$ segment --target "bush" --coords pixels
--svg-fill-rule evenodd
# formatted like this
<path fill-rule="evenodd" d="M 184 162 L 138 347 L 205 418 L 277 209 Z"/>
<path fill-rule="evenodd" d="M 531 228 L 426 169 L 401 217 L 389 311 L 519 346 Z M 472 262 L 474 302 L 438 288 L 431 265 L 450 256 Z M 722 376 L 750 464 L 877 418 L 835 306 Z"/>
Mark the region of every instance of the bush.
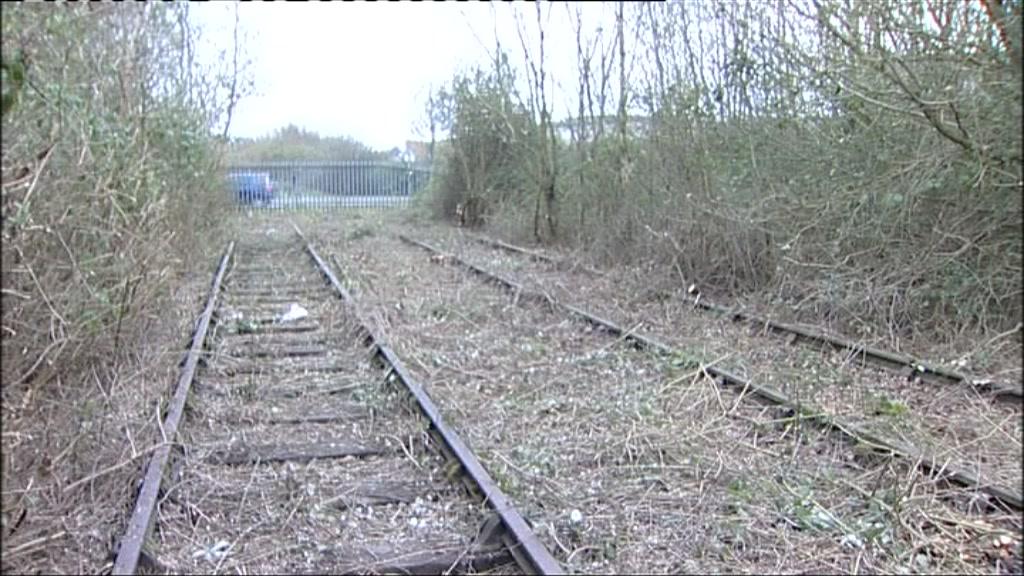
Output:
<path fill-rule="evenodd" d="M 586 247 L 594 256 L 612 262 L 648 262 L 670 281 L 693 281 L 731 297 L 754 296 L 796 309 L 811 321 L 889 334 L 893 341 L 916 334 L 956 336 L 966 329 L 1001 332 L 1016 326 L 1022 316 L 1022 192 L 1020 3 L 941 3 L 941 14 L 900 2 L 865 4 L 822 1 L 810 9 L 763 10 L 759 3 L 748 1 L 719 5 L 672 3 L 619 10 L 615 30 L 578 37 L 578 114 L 562 122 L 574 132 L 558 150 L 556 192 L 560 239 Z M 474 84 L 457 78 L 450 115 L 452 153 L 443 156 L 436 210 L 445 215 L 471 195 L 484 196 L 491 225 L 511 237 L 540 237 L 529 217 L 541 172 L 535 153 L 502 143 L 528 141 L 543 128 L 528 114 L 487 115 L 494 110 L 515 110 L 515 89 L 478 73 Z M 504 187 L 501 201 L 492 201 L 491 183 Z M 630 77 L 621 66 L 623 57 L 637 64 Z M 616 116 L 604 115 L 605 106 L 619 105 Z M 624 38 L 635 38 L 627 56 Z M 466 151 L 483 152 L 475 162 Z"/>
<path fill-rule="evenodd" d="M 4 71 L 16 63 L 24 68 L 24 84 L 4 82 L 5 95 L 17 94 L 3 114 L 2 266 L 4 351 L 3 380 L 5 400 L 16 388 L 45 385 L 59 378 L 72 381 L 89 366 L 112 366 L 142 338 L 172 276 L 208 238 L 222 212 L 222 195 L 217 192 L 218 144 L 210 134 L 218 117 L 202 105 L 218 80 L 199 69 L 183 70 L 191 55 L 185 51 L 192 40 L 184 7 L 157 5 L 14 5 L 4 8 L 3 24 Z"/>
<path fill-rule="evenodd" d="M 446 109 L 444 116 L 452 119 L 449 142 L 438 148 L 439 162 L 432 179 L 431 204 L 435 217 L 449 219 L 455 217 L 458 206 L 462 206 L 463 221 L 474 227 L 500 209 L 510 208 L 525 187 L 524 182 L 528 177 L 522 169 L 527 157 L 529 139 L 536 129 L 523 109 L 513 101 L 511 89 L 512 79 L 506 67 L 493 74 L 478 70 L 471 76 L 460 76 L 453 81 L 450 91 L 442 91 L 436 99 Z"/>

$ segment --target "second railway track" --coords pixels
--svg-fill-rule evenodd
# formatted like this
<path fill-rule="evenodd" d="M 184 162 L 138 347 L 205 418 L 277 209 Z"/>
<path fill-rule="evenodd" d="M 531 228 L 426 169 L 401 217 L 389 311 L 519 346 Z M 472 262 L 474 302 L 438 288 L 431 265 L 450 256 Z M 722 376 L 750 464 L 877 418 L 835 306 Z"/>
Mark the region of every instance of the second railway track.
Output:
<path fill-rule="evenodd" d="M 589 573 L 617 572 L 892 571 L 911 563 L 934 571 L 1006 569 L 1007 563 L 982 566 L 984 555 L 1002 549 L 1004 538 L 1019 544 L 1019 498 L 973 483 L 968 490 L 951 484 L 913 458 L 893 458 L 868 440 L 851 443 L 824 427 L 800 425 L 801 420 L 818 423 L 815 416 L 745 401 L 752 389 L 719 390 L 684 358 L 645 345 L 638 351 L 617 344 L 640 335 L 624 329 L 594 330 L 568 319 L 561 308 L 511 282 L 512 299 L 484 286 L 449 254 L 428 255 L 391 237 L 357 235 L 331 243 L 344 271 L 401 353 L 425 352 L 413 366 L 491 468 L 510 486 L 509 492 L 542 528 L 537 532 L 572 570 Z M 992 502 L 990 497 L 1007 496 L 1006 503 Z M 999 547 L 980 548 L 996 539 Z M 933 535 L 944 534 L 939 546 Z"/>
<path fill-rule="evenodd" d="M 113 568 L 114 573 L 454 573 L 492 571 L 503 573 L 559 573 L 563 571 L 458 436 L 445 423 L 431 401 L 380 337 L 361 321 L 354 302 L 311 245 L 290 234 L 278 233 L 229 247 L 221 261 L 164 423 L 167 443 L 155 450 Z"/>

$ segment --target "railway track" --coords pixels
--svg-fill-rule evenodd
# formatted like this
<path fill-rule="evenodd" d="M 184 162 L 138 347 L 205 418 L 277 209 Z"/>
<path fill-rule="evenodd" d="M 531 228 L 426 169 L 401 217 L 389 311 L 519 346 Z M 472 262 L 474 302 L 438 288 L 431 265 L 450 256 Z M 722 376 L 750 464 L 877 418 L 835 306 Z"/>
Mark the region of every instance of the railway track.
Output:
<path fill-rule="evenodd" d="M 995 398 L 1020 405 L 1024 400 L 1024 390 L 1020 387 L 985 379 L 975 379 L 950 369 L 904 354 L 878 348 L 837 336 L 759 316 L 737 308 L 730 308 L 709 301 L 698 294 L 693 301 L 694 308 L 720 315 L 735 321 L 749 323 L 766 331 L 791 338 L 796 342 L 843 351 L 849 355 L 851 359 L 900 373 L 909 379 L 918 378 L 930 382 L 945 384 L 949 383 L 967 385 L 990 394 Z M 543 254 L 498 240 L 476 235 L 466 234 L 475 242 L 527 257 L 533 260 L 561 268 L 567 267 L 564 262 Z M 589 274 L 598 274 L 590 269 L 583 269 Z"/>
<path fill-rule="evenodd" d="M 1019 490 L 1004 486 L 994 485 L 975 474 L 928 455 L 915 447 L 878 433 L 862 425 L 813 409 L 773 388 L 759 384 L 713 365 L 703 365 L 700 369 L 719 385 L 785 408 L 803 420 L 837 432 L 856 445 L 866 445 L 917 464 L 924 469 L 944 479 L 987 495 L 995 505 L 1018 511 L 1024 509 L 1024 500 Z M 557 301 L 548 294 L 529 290 L 521 283 L 458 257 L 426 242 L 399 234 L 399 240 L 431 253 L 440 262 L 451 262 L 511 292 L 517 301 L 530 300 L 566 313 L 632 344 L 636 347 L 667 356 L 679 355 L 679 351 L 654 338 L 626 328 L 571 304 Z"/>
<path fill-rule="evenodd" d="M 397 355 L 360 316 L 353 298 L 312 246 L 301 238 L 264 238 L 228 246 L 218 266 L 161 426 L 164 438 L 147 465 L 130 520 L 116 552 L 112 573 L 161 572 L 369 573 L 516 572 L 552 574 L 564 572 L 464 442 L 446 423 L 428 395 L 409 373 Z"/>

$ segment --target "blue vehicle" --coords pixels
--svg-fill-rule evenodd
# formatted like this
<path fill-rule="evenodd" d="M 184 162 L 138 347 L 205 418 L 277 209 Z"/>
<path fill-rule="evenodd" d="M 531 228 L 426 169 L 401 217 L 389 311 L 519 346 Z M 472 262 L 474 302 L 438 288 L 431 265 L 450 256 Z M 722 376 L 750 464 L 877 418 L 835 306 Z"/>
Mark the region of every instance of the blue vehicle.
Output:
<path fill-rule="evenodd" d="M 229 180 L 235 195 L 239 202 L 243 204 L 269 203 L 273 198 L 273 187 L 268 173 L 254 172 L 242 172 L 229 174 Z"/>

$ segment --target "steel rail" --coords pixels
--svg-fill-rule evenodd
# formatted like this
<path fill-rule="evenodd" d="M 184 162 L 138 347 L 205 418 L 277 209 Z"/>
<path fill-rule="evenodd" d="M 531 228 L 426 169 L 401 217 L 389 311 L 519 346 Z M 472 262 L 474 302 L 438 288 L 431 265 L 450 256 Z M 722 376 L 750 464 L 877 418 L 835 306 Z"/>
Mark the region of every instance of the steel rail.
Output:
<path fill-rule="evenodd" d="M 567 260 L 554 258 L 541 253 L 508 243 L 500 240 L 474 234 L 466 233 L 469 238 L 477 242 L 507 251 L 513 253 L 525 255 L 533 260 L 556 266 L 563 266 L 571 264 Z M 604 276 L 603 272 L 580 264 L 579 269 L 588 274 L 594 276 Z"/>
<path fill-rule="evenodd" d="M 911 370 L 910 376 L 916 376 L 925 380 L 957 384 L 963 384 L 991 393 L 994 397 L 1018 403 L 1024 400 L 1024 395 L 1020 388 L 984 380 L 974 380 L 962 374 L 940 366 L 929 364 L 904 354 L 884 350 L 806 328 L 761 317 L 739 310 L 723 307 L 699 297 L 693 305 L 698 308 L 726 316 L 735 321 L 742 321 L 762 326 L 774 332 L 796 336 L 798 338 L 848 352 L 853 356 L 862 358 L 874 365 L 894 371 L 902 371 Z"/>
<path fill-rule="evenodd" d="M 169 460 L 170 453 L 191 387 L 198 364 L 203 353 L 206 337 L 215 309 L 222 282 L 236 243 L 230 241 L 221 259 L 213 279 L 204 308 L 195 325 L 189 349 L 185 356 L 174 393 L 167 410 L 162 427 L 163 438 L 149 462 L 130 520 L 120 543 L 111 573 L 117 575 L 134 574 L 137 569 L 146 539 L 153 524 L 154 514 L 165 469 Z"/>
<path fill-rule="evenodd" d="M 566 574 L 565 570 L 538 539 L 524 519 L 481 464 L 475 455 L 461 439 L 446 423 L 429 395 L 407 370 L 395 353 L 360 315 L 356 301 L 297 227 L 292 226 L 303 241 L 307 252 L 341 298 L 352 310 L 378 356 L 390 367 L 390 372 L 399 380 L 416 402 L 417 406 L 440 438 L 446 450 L 455 458 L 487 504 L 494 510 L 512 541 L 509 549 L 523 570 L 529 573 L 546 574 Z"/>
<path fill-rule="evenodd" d="M 986 380 L 975 380 L 956 371 L 922 361 L 908 355 L 885 350 L 859 343 L 837 336 L 823 333 L 792 324 L 775 321 L 733 308 L 729 308 L 710 302 L 699 296 L 694 303 L 694 307 L 726 316 L 735 321 L 741 321 L 760 326 L 777 333 L 795 336 L 800 339 L 845 351 L 855 357 L 859 357 L 876 366 L 898 372 L 905 372 L 909 368 L 911 377 L 915 376 L 929 381 L 960 384 L 964 384 L 989 393 L 1001 400 L 1020 403 L 1024 400 L 1024 389 L 1006 384 L 1000 384 Z M 475 235 L 467 235 L 475 241 L 511 252 L 525 255 L 535 260 L 556 265 L 560 262 L 548 256 L 498 240 Z"/>
<path fill-rule="evenodd" d="M 1001 486 L 988 484 L 973 474 L 950 467 L 927 456 L 913 447 L 870 431 L 863 427 L 823 413 L 808 411 L 808 406 L 792 400 L 784 394 L 767 386 L 756 384 L 730 372 L 711 366 L 702 366 L 701 370 L 721 385 L 738 388 L 742 394 L 750 394 L 792 410 L 803 419 L 813 422 L 825 428 L 836 430 L 850 440 L 876 446 L 896 456 L 900 456 L 918 464 L 935 475 L 965 487 L 977 490 L 1010 508 L 1017 510 L 1024 510 L 1024 499 L 1020 493 Z M 614 322 L 597 316 L 575 306 L 558 302 L 546 294 L 525 290 L 521 284 L 452 255 L 422 241 L 399 235 L 402 241 L 443 257 L 464 267 L 492 282 L 512 291 L 521 298 L 531 299 L 565 311 L 630 342 L 639 349 L 646 349 L 669 355 L 678 353 L 672 347 L 655 339 L 623 328 Z"/>
<path fill-rule="evenodd" d="M 550 264 L 556 265 L 560 262 L 556 259 L 541 253 L 508 243 L 500 240 L 467 233 L 466 235 L 474 241 L 510 252 L 527 256 L 534 260 Z"/>

